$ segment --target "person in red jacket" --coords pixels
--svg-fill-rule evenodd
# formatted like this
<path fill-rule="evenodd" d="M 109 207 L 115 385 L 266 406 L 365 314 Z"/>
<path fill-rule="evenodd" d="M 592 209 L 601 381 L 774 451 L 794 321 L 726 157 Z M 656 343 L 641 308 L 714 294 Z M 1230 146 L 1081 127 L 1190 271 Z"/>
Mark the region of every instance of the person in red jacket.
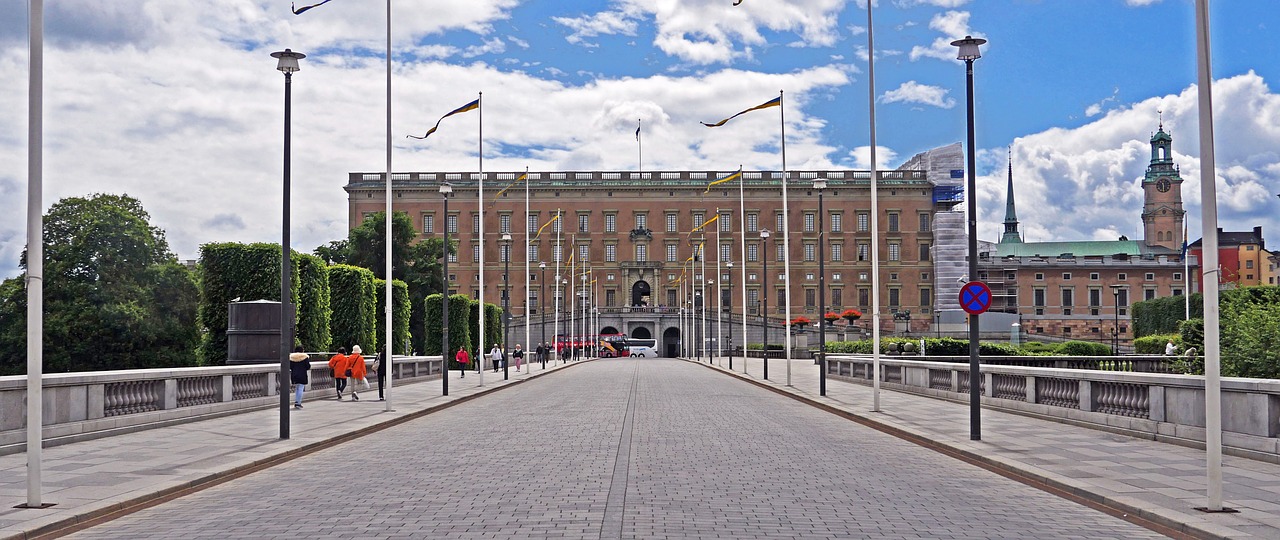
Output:
<path fill-rule="evenodd" d="M 460 347 L 455 356 L 455 360 L 460 364 L 460 378 L 464 378 L 466 370 L 467 370 L 469 361 L 469 356 L 464 347 Z"/>
<path fill-rule="evenodd" d="M 370 388 L 367 378 L 367 370 L 365 360 L 359 345 L 353 345 L 352 352 L 348 357 L 351 382 L 351 395 L 352 401 L 360 401 L 356 391 L 357 383 L 362 384 L 365 390 Z"/>
<path fill-rule="evenodd" d="M 349 360 L 348 360 L 345 347 L 339 347 L 337 354 L 331 357 L 328 363 L 331 375 L 335 383 L 335 388 L 337 395 L 337 399 L 341 400 L 343 390 L 345 389 L 347 382 L 345 373 L 348 368 Z"/>

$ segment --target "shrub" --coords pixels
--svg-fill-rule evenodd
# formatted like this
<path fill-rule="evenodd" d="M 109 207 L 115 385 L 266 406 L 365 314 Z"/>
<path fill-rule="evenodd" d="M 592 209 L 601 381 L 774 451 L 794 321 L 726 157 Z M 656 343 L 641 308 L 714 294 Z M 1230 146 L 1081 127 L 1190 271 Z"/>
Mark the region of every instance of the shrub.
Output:
<path fill-rule="evenodd" d="M 281 247 L 277 244 L 256 243 L 252 244 L 226 243 L 209 243 L 201 246 L 201 258 L 200 263 L 201 285 L 198 312 L 199 321 L 206 331 L 200 351 L 201 365 L 225 365 L 228 355 L 227 342 L 228 306 L 236 297 L 243 301 L 260 300 L 280 301 Z M 292 298 L 297 306 L 299 280 L 294 279 Z M 299 275 L 296 266 L 291 275 Z"/>
<path fill-rule="evenodd" d="M 313 255 L 296 253 L 292 256 L 298 264 L 297 342 L 307 351 L 328 351 L 332 340 L 330 325 L 332 314 L 327 264 L 320 258 Z"/>
<path fill-rule="evenodd" d="M 1178 334 L 1159 334 L 1136 338 L 1134 342 L 1135 353 L 1142 355 L 1163 355 L 1168 342 L 1172 340 L 1179 351 L 1185 350 L 1181 346 L 1181 336 Z"/>
<path fill-rule="evenodd" d="M 350 349 L 354 345 L 359 345 L 368 354 L 374 354 L 377 350 L 376 296 L 373 273 L 366 269 L 348 265 L 336 265 L 329 267 L 331 295 L 332 318 L 331 322 L 332 344 Z"/>
<path fill-rule="evenodd" d="M 1134 335 L 1140 337 L 1157 334 L 1167 334 L 1176 332 L 1181 321 L 1187 318 L 1186 311 L 1188 299 L 1182 296 L 1172 296 L 1137 302 L 1132 307 L 1133 319 L 1132 323 Z M 1199 292 L 1190 296 L 1190 318 L 1203 317 L 1203 297 Z"/>
<path fill-rule="evenodd" d="M 1113 351 L 1110 346 L 1105 344 L 1085 341 L 1069 341 L 1059 344 L 1054 354 L 1064 356 L 1111 356 Z"/>
<path fill-rule="evenodd" d="M 391 352 L 405 352 L 411 338 L 410 331 L 410 323 L 411 311 L 407 284 L 402 281 L 392 279 L 393 299 L 393 320 L 392 343 Z M 376 296 L 376 333 L 380 343 L 386 339 L 385 316 L 385 296 L 386 284 L 385 280 L 375 279 L 374 284 Z"/>

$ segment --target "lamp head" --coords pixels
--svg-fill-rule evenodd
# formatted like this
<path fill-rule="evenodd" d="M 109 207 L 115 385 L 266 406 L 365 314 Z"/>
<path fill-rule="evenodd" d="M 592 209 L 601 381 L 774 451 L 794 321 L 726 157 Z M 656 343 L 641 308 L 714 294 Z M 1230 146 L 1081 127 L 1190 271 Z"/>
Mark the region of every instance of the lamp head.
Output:
<path fill-rule="evenodd" d="M 546 266 L 547 266 L 545 261 L 543 261 L 539 263 L 539 268 L 545 270 Z"/>
<path fill-rule="evenodd" d="M 973 38 L 970 36 L 965 36 L 965 38 L 951 42 L 950 44 L 959 48 L 957 59 L 964 61 L 971 61 L 982 57 L 981 56 L 979 45 L 986 44 L 987 40 L 980 38 Z"/>
<path fill-rule="evenodd" d="M 768 229 L 761 229 L 760 232 L 760 237 L 763 239 L 767 239 L 769 238 L 771 233 Z"/>
<path fill-rule="evenodd" d="M 453 190 L 451 184 L 447 182 L 445 182 L 439 185 L 439 193 L 443 196 L 447 197 L 452 194 Z"/>
<path fill-rule="evenodd" d="M 298 60 L 305 58 L 305 54 L 291 51 L 292 50 L 287 48 L 283 51 L 271 53 L 271 56 L 278 59 L 277 69 L 287 75 L 289 75 L 300 70 L 299 64 Z"/>
<path fill-rule="evenodd" d="M 731 261 L 730 261 L 726 263 L 726 266 L 729 268 L 733 268 L 734 266 L 733 262 Z"/>
<path fill-rule="evenodd" d="M 512 242 L 512 235 L 509 233 L 504 233 L 501 237 L 501 241 L 504 243 L 508 244 Z"/>
<path fill-rule="evenodd" d="M 827 183 L 826 179 L 819 178 L 814 180 L 813 185 L 814 190 L 822 191 L 827 188 Z"/>

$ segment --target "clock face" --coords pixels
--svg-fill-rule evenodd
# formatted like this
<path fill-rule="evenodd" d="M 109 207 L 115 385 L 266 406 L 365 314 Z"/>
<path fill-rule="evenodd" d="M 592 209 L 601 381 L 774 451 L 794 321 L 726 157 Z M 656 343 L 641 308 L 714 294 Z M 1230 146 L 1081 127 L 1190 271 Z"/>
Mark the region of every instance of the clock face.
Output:
<path fill-rule="evenodd" d="M 1156 187 L 1158 191 L 1162 192 L 1168 192 L 1171 188 L 1171 181 L 1167 178 L 1160 178 L 1156 183 Z"/>

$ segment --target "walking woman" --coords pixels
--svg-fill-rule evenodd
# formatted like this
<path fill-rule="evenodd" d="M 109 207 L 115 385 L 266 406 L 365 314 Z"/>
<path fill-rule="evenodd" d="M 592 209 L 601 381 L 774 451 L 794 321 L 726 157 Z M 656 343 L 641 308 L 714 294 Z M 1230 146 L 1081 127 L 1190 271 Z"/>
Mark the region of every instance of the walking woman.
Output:
<path fill-rule="evenodd" d="M 290 377 L 291 381 L 294 385 L 294 409 L 303 409 L 302 401 L 302 397 L 309 380 L 310 363 L 307 354 L 303 352 L 303 346 L 296 346 L 294 352 L 289 355 L 290 365 Z"/>
<path fill-rule="evenodd" d="M 348 357 L 348 371 L 351 385 L 351 395 L 352 401 L 359 401 L 357 390 L 357 383 L 362 384 L 364 389 L 368 389 L 370 386 L 367 380 L 367 370 L 364 358 L 359 344 L 352 346 L 352 353 Z"/>
<path fill-rule="evenodd" d="M 465 373 L 468 368 L 467 364 L 469 363 L 470 358 L 464 347 L 460 347 L 455 356 L 455 360 L 459 363 L 460 371 L 460 378 L 465 378 Z"/>
<path fill-rule="evenodd" d="M 331 377 L 334 379 L 337 398 L 340 401 L 342 397 L 342 393 L 347 384 L 347 372 L 349 368 L 349 360 L 347 356 L 347 351 L 345 347 L 339 347 L 337 353 L 328 361 Z"/>

